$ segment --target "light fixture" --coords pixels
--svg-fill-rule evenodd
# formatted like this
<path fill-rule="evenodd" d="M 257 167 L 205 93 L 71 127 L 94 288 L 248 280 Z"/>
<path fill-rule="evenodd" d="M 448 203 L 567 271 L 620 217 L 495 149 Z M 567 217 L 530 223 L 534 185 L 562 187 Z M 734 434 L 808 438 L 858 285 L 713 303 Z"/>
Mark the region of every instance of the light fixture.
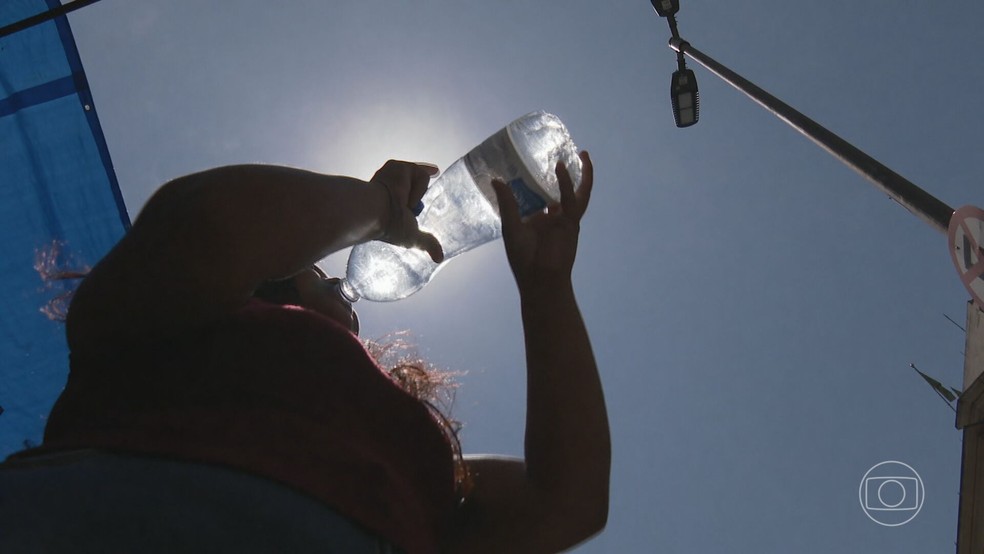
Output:
<path fill-rule="evenodd" d="M 671 99 L 675 123 L 678 128 L 688 127 L 697 123 L 699 115 L 699 103 L 697 83 L 693 71 L 686 68 L 685 57 L 681 50 L 677 49 L 677 62 L 678 70 L 673 73 L 671 80 Z M 682 41 L 679 35 L 675 14 L 679 11 L 679 0 L 651 0 L 651 4 L 659 16 L 667 19 L 672 37 L 671 44 L 675 41 Z"/>
<path fill-rule="evenodd" d="M 676 14 L 679 9 L 679 0 L 650 0 L 655 10 L 660 17 L 670 17 Z"/>
<path fill-rule="evenodd" d="M 697 123 L 699 115 L 699 96 L 694 71 L 682 67 L 673 73 L 671 80 L 671 98 L 674 118 L 676 126 L 680 128 L 691 126 Z"/>

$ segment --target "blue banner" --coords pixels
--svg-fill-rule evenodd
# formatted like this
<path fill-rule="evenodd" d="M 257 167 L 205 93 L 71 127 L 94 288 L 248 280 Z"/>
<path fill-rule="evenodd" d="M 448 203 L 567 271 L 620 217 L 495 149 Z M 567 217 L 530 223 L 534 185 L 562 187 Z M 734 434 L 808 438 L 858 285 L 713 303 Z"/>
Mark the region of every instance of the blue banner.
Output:
<path fill-rule="evenodd" d="M 51 300 L 71 290 L 78 283 L 71 280 L 43 280 L 34 266 L 45 257 L 61 269 L 78 269 L 96 262 L 116 243 L 130 225 L 80 58 L 67 19 L 63 16 L 0 39 L 0 271 L 0 459 L 16 451 L 40 443 L 47 415 L 62 389 L 68 373 L 68 356 L 63 324 L 42 313 Z M 3 0 L 0 4 L 0 27 L 60 6 L 58 0 Z"/>

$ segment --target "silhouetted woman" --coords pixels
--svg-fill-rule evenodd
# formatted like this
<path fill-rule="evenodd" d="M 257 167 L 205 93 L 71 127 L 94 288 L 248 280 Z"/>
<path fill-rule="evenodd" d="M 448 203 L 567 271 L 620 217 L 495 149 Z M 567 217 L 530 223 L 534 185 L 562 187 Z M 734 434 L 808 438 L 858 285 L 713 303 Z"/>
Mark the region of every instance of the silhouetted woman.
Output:
<path fill-rule="evenodd" d="M 495 182 L 508 258 L 520 292 L 528 371 L 525 458 L 457 455 L 453 428 L 427 401 L 427 372 L 413 365 L 402 375 L 384 373 L 356 335 L 359 322 L 350 304 L 337 293 L 337 280 L 322 275 L 312 264 L 335 251 L 373 239 L 427 251 L 436 262 L 444 256 L 437 239 L 419 229 L 412 212 L 436 170 L 429 165 L 390 161 L 368 182 L 281 167 L 252 165 L 223 167 L 179 178 L 163 186 L 148 202 L 130 231 L 81 283 L 70 306 L 66 326 L 70 353 L 70 380 L 48 419 L 43 446 L 11 457 L 0 472 L 0 551 L 89 552 L 552 552 L 567 548 L 602 530 L 607 519 L 610 453 L 607 418 L 599 377 L 571 283 L 581 217 L 587 207 L 593 181 L 591 160 L 582 152 L 583 182 L 576 193 L 564 166 L 556 168 L 563 199 L 547 211 L 522 220 L 508 186 Z"/>

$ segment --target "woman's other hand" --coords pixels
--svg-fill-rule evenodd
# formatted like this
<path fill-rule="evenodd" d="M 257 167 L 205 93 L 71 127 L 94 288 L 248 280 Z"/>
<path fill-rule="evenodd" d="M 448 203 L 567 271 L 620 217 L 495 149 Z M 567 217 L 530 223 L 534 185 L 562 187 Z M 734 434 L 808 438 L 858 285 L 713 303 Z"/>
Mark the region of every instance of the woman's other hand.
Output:
<path fill-rule="evenodd" d="M 493 181 L 502 220 L 503 234 L 507 256 L 514 275 L 521 290 L 530 286 L 551 285 L 561 280 L 569 281 L 576 254 L 581 219 L 587 209 L 593 185 L 593 167 L 588 152 L 582 151 L 579 155 L 583 165 L 581 185 L 576 192 L 570 175 L 563 163 L 558 162 L 556 169 L 561 196 L 561 203 L 548 206 L 546 211 L 521 219 L 518 205 L 508 185 L 500 181 Z"/>

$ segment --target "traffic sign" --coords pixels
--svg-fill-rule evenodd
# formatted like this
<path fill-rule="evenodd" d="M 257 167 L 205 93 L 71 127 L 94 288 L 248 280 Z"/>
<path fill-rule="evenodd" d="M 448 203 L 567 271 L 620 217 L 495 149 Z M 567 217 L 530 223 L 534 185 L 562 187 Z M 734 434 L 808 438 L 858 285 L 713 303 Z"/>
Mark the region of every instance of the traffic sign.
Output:
<path fill-rule="evenodd" d="M 954 212 L 950 220 L 948 232 L 948 238 L 951 257 L 961 279 L 979 309 L 984 309 L 984 210 L 974 206 L 964 206 Z"/>

